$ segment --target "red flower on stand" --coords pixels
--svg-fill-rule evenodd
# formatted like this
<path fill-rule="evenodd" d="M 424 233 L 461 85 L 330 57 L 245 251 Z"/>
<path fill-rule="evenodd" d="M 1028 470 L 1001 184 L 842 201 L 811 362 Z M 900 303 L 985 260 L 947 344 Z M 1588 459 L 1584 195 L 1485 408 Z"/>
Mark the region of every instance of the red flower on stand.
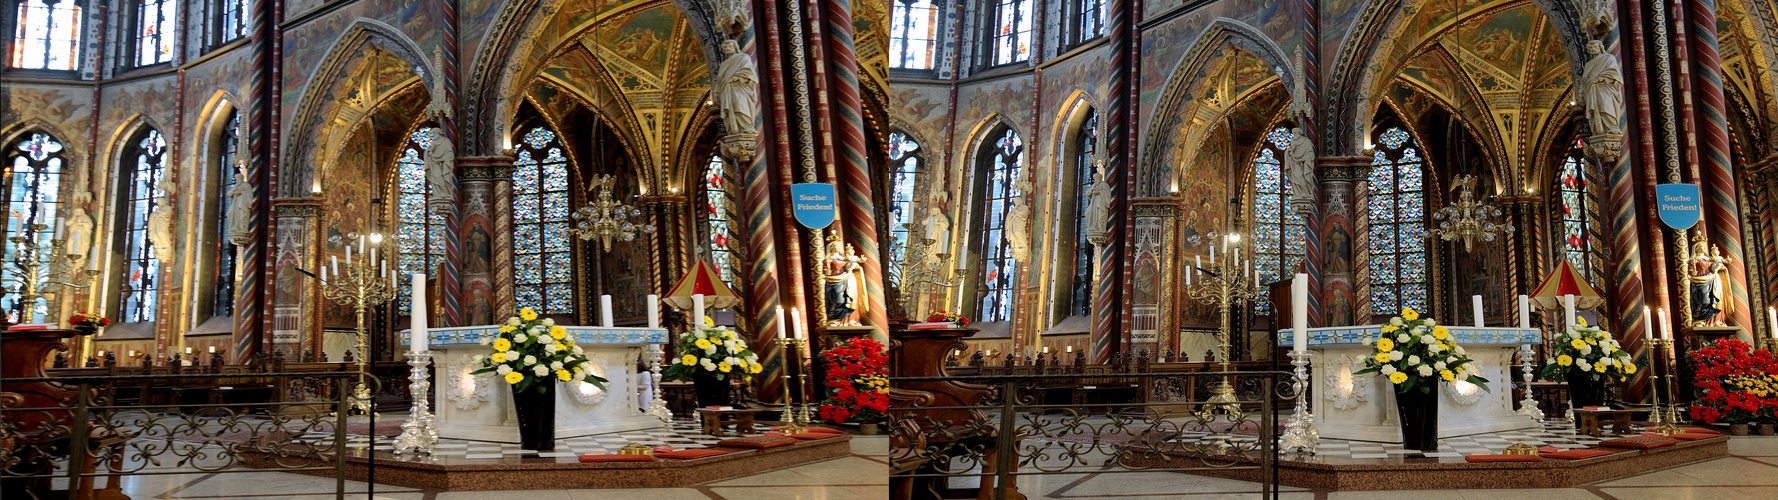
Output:
<path fill-rule="evenodd" d="M 825 386 L 830 397 L 820 403 L 819 418 L 840 424 L 852 419 L 862 423 L 872 423 L 887 419 L 888 399 L 887 357 L 883 352 L 883 344 L 867 338 L 860 338 L 843 342 L 822 353 L 827 368 Z"/>

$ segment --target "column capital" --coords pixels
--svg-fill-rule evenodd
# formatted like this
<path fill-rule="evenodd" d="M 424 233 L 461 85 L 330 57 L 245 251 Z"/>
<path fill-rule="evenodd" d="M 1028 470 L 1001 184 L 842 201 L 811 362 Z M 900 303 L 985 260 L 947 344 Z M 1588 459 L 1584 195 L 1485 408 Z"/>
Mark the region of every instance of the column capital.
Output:
<path fill-rule="evenodd" d="M 1371 156 L 1336 156 L 1334 157 L 1321 157 L 1316 159 L 1318 177 L 1323 180 L 1346 181 L 1362 180 L 1368 178 L 1371 164 L 1375 159 Z"/>
<path fill-rule="evenodd" d="M 323 198 L 315 197 L 296 197 L 294 198 L 278 198 L 273 200 L 273 207 L 277 216 L 281 218 L 286 217 L 318 217 L 326 203 Z"/>
<path fill-rule="evenodd" d="M 487 181 L 510 180 L 512 176 L 512 165 L 515 160 L 513 156 L 500 155 L 496 156 L 484 156 L 462 157 L 457 158 L 458 180 L 463 181 Z"/>

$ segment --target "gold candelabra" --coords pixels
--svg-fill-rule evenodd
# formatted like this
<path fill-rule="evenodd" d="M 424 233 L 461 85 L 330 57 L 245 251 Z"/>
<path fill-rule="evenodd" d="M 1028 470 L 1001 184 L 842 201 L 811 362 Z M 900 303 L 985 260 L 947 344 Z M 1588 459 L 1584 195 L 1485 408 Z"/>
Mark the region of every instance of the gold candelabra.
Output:
<path fill-rule="evenodd" d="M 16 245 L 16 258 L 6 263 L 12 272 L 6 280 L 19 295 L 20 323 L 35 323 L 35 306 L 39 298 L 57 293 L 62 288 L 83 289 L 88 287 L 99 272 L 95 267 L 82 271 L 78 267 L 83 255 L 77 254 L 57 255 L 57 249 L 63 247 L 64 239 L 56 238 L 47 246 L 36 243 L 35 239 L 28 236 L 13 236 L 8 239 Z M 30 235 L 49 229 L 48 225 L 32 223 L 27 225 Z"/>
<path fill-rule="evenodd" d="M 359 237 L 355 233 L 347 236 L 358 242 L 360 254 L 368 257 L 354 260 L 351 256 L 351 241 L 346 242 L 347 257 L 343 271 L 337 264 L 331 268 L 324 267 L 322 273 L 317 276 L 322 285 L 321 291 L 325 299 L 353 308 L 355 316 L 354 364 L 360 373 L 358 382 L 353 390 L 351 414 L 373 416 L 372 403 L 374 399 L 363 379 L 369 356 L 367 342 L 366 313 L 369 306 L 384 304 L 396 297 L 396 285 L 393 277 L 379 254 L 383 237 L 375 232 L 368 237 Z M 414 304 L 415 308 L 423 308 L 423 304 Z"/>
<path fill-rule="evenodd" d="M 595 199 L 572 214 L 576 224 L 568 231 L 582 240 L 600 239 L 605 252 L 611 251 L 612 240 L 633 241 L 638 234 L 652 232 L 656 229 L 652 224 L 634 224 L 627 219 L 640 215 L 640 211 L 633 207 L 614 201 L 611 189 L 614 183 L 614 175 L 598 176 L 593 183 L 599 190 Z"/>
<path fill-rule="evenodd" d="M 1673 367 L 1666 362 L 1672 360 L 1674 340 L 1669 338 L 1657 338 L 1652 340 L 1658 350 L 1654 357 L 1663 357 L 1658 363 L 1665 368 L 1667 382 L 1663 384 L 1658 381 L 1662 378 L 1658 373 L 1651 373 L 1651 378 L 1655 378 L 1655 384 L 1650 384 L 1653 388 L 1654 404 L 1651 410 L 1651 423 L 1657 424 L 1654 431 L 1664 435 L 1672 435 L 1684 432 L 1677 425 L 1680 421 L 1677 409 L 1677 399 L 1674 395 L 1674 382 L 1676 378 Z M 1664 386 L 1668 393 L 1668 404 L 1662 405 L 1660 401 L 1660 386 Z"/>
<path fill-rule="evenodd" d="M 779 338 L 775 340 L 780 351 L 784 355 L 785 367 L 782 377 L 785 395 L 785 407 L 784 414 L 781 418 L 784 422 L 780 430 L 783 434 L 798 434 L 804 432 L 811 421 L 811 416 L 806 396 L 800 404 L 796 403 L 795 395 L 804 393 L 807 372 L 802 367 L 802 350 L 808 341 L 801 338 Z M 796 367 L 796 391 L 791 390 L 792 378 L 790 372 L 792 366 Z"/>
<path fill-rule="evenodd" d="M 1221 316 L 1217 333 L 1220 365 L 1223 372 L 1230 372 L 1231 334 L 1231 317 L 1233 306 L 1264 299 L 1265 295 L 1254 277 L 1243 272 L 1238 253 L 1219 261 L 1212 257 L 1209 270 L 1193 265 L 1192 271 L 1195 276 L 1201 276 L 1198 282 L 1187 286 L 1184 292 L 1188 297 L 1200 303 L 1217 307 Z M 1213 388 L 1213 395 L 1198 414 L 1200 418 L 1208 420 L 1220 411 L 1233 420 L 1240 420 L 1244 415 L 1237 402 L 1234 385 L 1229 375 L 1225 374 L 1221 383 Z M 1238 234 L 1230 234 L 1227 241 L 1232 244 L 1239 241 Z"/>
<path fill-rule="evenodd" d="M 891 271 L 898 279 L 902 309 L 915 316 L 918 296 L 928 293 L 934 293 L 961 286 L 961 276 L 967 273 L 967 269 L 950 267 L 952 255 L 946 252 L 931 254 L 931 260 L 926 257 L 938 240 L 914 236 L 919 228 L 913 223 L 905 223 L 901 226 L 908 230 L 908 243 L 895 243 L 899 245 L 905 245 L 906 262 L 895 264 Z"/>
<path fill-rule="evenodd" d="M 1473 240 L 1478 237 L 1490 242 L 1494 240 L 1497 234 L 1511 234 L 1515 229 L 1511 224 L 1504 221 L 1496 225 L 1491 218 L 1501 217 L 1502 213 L 1499 207 L 1475 200 L 1473 191 L 1477 180 L 1473 175 L 1464 175 L 1452 184 L 1454 189 L 1460 189 L 1459 199 L 1451 205 L 1434 212 L 1433 217 L 1439 224 L 1429 232 L 1429 236 L 1435 236 L 1446 241 L 1462 238 L 1466 252 L 1473 251 Z"/>

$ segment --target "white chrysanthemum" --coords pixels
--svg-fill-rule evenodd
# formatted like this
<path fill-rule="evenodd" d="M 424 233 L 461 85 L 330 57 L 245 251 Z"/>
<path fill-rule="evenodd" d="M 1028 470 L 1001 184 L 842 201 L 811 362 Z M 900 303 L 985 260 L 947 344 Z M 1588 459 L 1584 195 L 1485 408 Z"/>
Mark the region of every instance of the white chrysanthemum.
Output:
<path fill-rule="evenodd" d="M 718 348 L 717 344 L 711 344 L 706 348 L 704 350 L 706 355 L 711 355 L 715 354 Z"/>
<path fill-rule="evenodd" d="M 496 373 L 503 376 L 512 371 L 512 368 L 508 365 L 504 364 L 500 364 L 496 369 Z"/>
<path fill-rule="evenodd" d="M 1398 370 L 1392 365 L 1383 365 L 1380 370 L 1381 374 L 1386 376 L 1394 373 Z"/>
<path fill-rule="evenodd" d="M 564 369 L 563 363 L 559 361 L 555 361 L 550 363 L 550 368 L 553 372 L 553 370 L 560 370 Z"/>
<path fill-rule="evenodd" d="M 731 356 L 726 358 L 722 361 L 731 365 L 740 365 L 741 363 L 739 359 Z"/>
<path fill-rule="evenodd" d="M 1420 326 L 1416 326 L 1410 331 L 1415 335 L 1422 335 L 1428 332 L 1427 328 Z"/>
<path fill-rule="evenodd" d="M 477 364 L 481 364 L 485 358 L 481 355 L 477 355 L 472 358 L 473 362 Z"/>
<path fill-rule="evenodd" d="M 716 365 L 711 361 L 707 358 L 703 358 L 705 359 L 700 360 L 702 366 L 707 370 L 713 371 L 716 370 Z"/>
<path fill-rule="evenodd" d="M 519 318 L 515 317 L 510 317 L 506 324 L 512 326 L 518 326 L 522 324 L 522 322 Z"/>
<path fill-rule="evenodd" d="M 1583 360 L 1577 360 L 1576 364 L 1580 369 L 1582 371 L 1590 371 L 1593 369 L 1591 364 L 1587 361 Z"/>
<path fill-rule="evenodd" d="M 1440 361 L 1433 364 L 1433 368 L 1437 370 L 1445 370 L 1448 365 L 1444 361 Z"/>
<path fill-rule="evenodd" d="M 548 327 L 555 326 L 556 322 L 551 318 L 544 318 L 541 322 L 542 325 Z"/>
<path fill-rule="evenodd" d="M 1375 344 L 1376 339 L 1370 338 L 1366 338 L 1362 340 L 1362 344 L 1366 346 L 1371 346 Z"/>
<path fill-rule="evenodd" d="M 584 351 L 581 346 L 576 345 L 572 347 L 572 351 L 577 355 L 583 355 Z"/>
<path fill-rule="evenodd" d="M 1401 326 L 1404 324 L 1402 319 L 1398 317 L 1390 319 L 1390 324 L 1394 326 Z"/>
<path fill-rule="evenodd" d="M 1397 343 L 1405 343 L 1410 341 L 1411 337 L 1406 333 L 1402 333 L 1397 335 L 1396 339 Z"/>
<path fill-rule="evenodd" d="M 1444 349 L 1439 344 L 1435 343 L 1429 343 L 1427 346 L 1430 353 L 1434 353 L 1435 354 L 1440 352 Z"/>
<path fill-rule="evenodd" d="M 517 351 L 506 351 L 506 358 L 509 362 L 514 361 L 520 360 L 521 356 Z"/>
<path fill-rule="evenodd" d="M 480 340 L 480 345 L 486 346 L 491 345 L 494 338 L 492 337 L 485 337 Z"/>
<path fill-rule="evenodd" d="M 1436 320 L 1430 317 L 1425 317 L 1427 318 L 1423 318 L 1425 327 L 1432 327 L 1437 325 Z"/>
<path fill-rule="evenodd" d="M 749 354 L 745 359 L 751 364 L 757 363 L 758 358 L 758 354 Z"/>
<path fill-rule="evenodd" d="M 1403 352 L 1396 350 L 1398 351 L 1390 351 L 1389 356 L 1391 361 L 1398 361 L 1402 360 L 1403 356 Z"/>
<path fill-rule="evenodd" d="M 694 330 L 693 335 L 698 339 L 702 339 L 706 338 L 706 334 L 701 330 Z"/>
<path fill-rule="evenodd" d="M 1430 366 L 1425 365 L 1421 365 L 1417 368 L 1420 376 L 1425 377 L 1430 376 L 1436 371 Z"/>
<path fill-rule="evenodd" d="M 1436 344 L 1438 340 L 1430 335 L 1424 335 L 1420 337 L 1421 342 L 1427 344 Z"/>
<path fill-rule="evenodd" d="M 533 373 L 540 377 L 547 376 L 550 372 L 547 366 L 538 365 L 533 367 Z"/>
<path fill-rule="evenodd" d="M 1409 365 L 1417 365 L 1421 364 L 1421 358 L 1416 355 L 1409 355 L 1407 358 Z"/>
<path fill-rule="evenodd" d="M 523 359 L 525 365 L 537 365 L 537 358 L 533 355 L 525 355 Z"/>
<path fill-rule="evenodd" d="M 1590 355 L 1592 352 L 1592 347 L 1589 345 L 1582 345 L 1578 351 L 1583 355 Z"/>
<path fill-rule="evenodd" d="M 1454 352 L 1459 355 L 1465 355 L 1466 353 L 1465 349 L 1460 345 L 1456 345 L 1454 348 Z"/>
<path fill-rule="evenodd" d="M 519 333 L 515 332 L 513 338 L 514 343 L 523 343 L 527 341 L 529 337 L 523 333 Z"/>
<path fill-rule="evenodd" d="M 546 353 L 554 355 L 558 350 L 555 344 L 546 344 L 544 347 Z"/>

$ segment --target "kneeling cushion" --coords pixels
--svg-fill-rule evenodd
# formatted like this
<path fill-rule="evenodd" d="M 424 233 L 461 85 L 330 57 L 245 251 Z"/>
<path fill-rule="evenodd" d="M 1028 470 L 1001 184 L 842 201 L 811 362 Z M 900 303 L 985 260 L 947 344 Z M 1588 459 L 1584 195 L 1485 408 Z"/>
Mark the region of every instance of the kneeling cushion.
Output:
<path fill-rule="evenodd" d="M 1573 460 L 1582 459 L 1594 458 L 1613 454 L 1613 451 L 1600 449 L 1582 448 L 1548 452 L 1543 452 L 1540 448 L 1541 456 L 1546 458 L 1569 459 Z"/>
<path fill-rule="evenodd" d="M 1678 440 L 1663 436 L 1636 436 L 1606 440 L 1599 443 L 1601 446 L 1640 449 L 1648 449 L 1672 445 L 1678 443 Z"/>
<path fill-rule="evenodd" d="M 704 448 L 686 449 L 667 452 L 657 452 L 655 456 L 659 458 L 688 459 L 696 459 L 725 454 L 728 453 L 726 451 Z"/>
<path fill-rule="evenodd" d="M 762 449 L 793 444 L 798 441 L 796 439 L 784 436 L 770 435 L 757 436 L 727 439 L 719 442 L 719 445 L 736 447 Z"/>

